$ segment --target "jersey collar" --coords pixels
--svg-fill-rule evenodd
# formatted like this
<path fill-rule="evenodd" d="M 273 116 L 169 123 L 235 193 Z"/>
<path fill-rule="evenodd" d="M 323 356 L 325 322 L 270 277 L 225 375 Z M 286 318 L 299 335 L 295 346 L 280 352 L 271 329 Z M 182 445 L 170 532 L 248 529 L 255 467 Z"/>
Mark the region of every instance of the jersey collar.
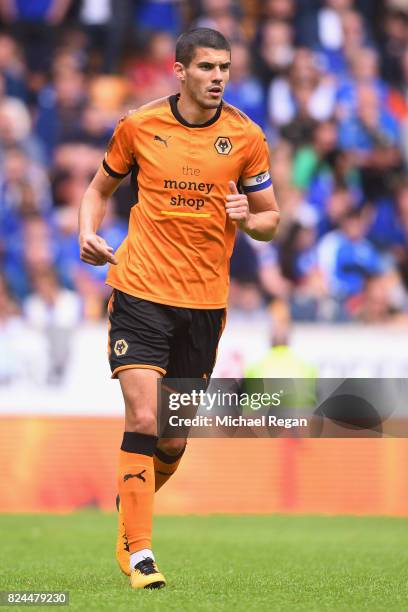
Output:
<path fill-rule="evenodd" d="M 183 125 L 190 128 L 202 128 L 207 127 L 215 123 L 219 118 L 222 110 L 223 102 L 221 102 L 217 109 L 215 114 L 211 119 L 204 123 L 198 124 L 192 124 L 186 121 L 178 111 L 177 102 L 181 94 L 170 95 L 169 100 L 170 106 L 173 116 Z"/>

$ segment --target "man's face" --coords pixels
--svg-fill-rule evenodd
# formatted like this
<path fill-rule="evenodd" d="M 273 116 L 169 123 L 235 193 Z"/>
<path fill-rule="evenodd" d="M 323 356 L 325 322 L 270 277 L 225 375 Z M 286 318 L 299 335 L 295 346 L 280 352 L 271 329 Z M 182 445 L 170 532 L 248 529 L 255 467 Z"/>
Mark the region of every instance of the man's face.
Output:
<path fill-rule="evenodd" d="M 175 68 L 176 74 L 181 81 L 185 91 L 201 108 L 206 109 L 217 108 L 221 101 L 225 87 L 229 79 L 230 59 L 230 55 L 229 51 L 198 47 L 195 51 L 195 55 L 187 68 L 179 63 L 175 63 Z"/>

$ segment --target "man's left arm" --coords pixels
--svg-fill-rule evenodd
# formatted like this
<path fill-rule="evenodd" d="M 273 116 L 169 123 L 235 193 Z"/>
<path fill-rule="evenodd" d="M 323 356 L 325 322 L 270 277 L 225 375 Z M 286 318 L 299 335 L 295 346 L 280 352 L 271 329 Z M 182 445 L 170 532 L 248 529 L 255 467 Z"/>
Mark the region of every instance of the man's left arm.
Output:
<path fill-rule="evenodd" d="M 239 193 L 235 183 L 231 180 L 229 183 L 230 194 L 226 196 L 226 210 L 229 218 L 237 223 L 239 228 L 254 239 L 262 241 L 271 241 L 274 237 L 279 223 L 280 215 L 273 189 L 271 185 L 263 189 L 244 194 Z"/>

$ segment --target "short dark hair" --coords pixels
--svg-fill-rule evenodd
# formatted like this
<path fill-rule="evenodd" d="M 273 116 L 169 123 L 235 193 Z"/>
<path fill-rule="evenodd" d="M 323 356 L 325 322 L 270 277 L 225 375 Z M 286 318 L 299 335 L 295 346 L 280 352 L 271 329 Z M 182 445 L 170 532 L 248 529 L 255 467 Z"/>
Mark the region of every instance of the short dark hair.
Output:
<path fill-rule="evenodd" d="M 189 65 L 194 57 L 195 49 L 199 47 L 216 49 L 217 50 L 225 50 L 231 52 L 231 48 L 229 43 L 225 37 L 218 31 L 208 28 L 196 28 L 181 34 L 177 40 L 175 58 L 176 62 L 180 62 L 185 66 Z"/>

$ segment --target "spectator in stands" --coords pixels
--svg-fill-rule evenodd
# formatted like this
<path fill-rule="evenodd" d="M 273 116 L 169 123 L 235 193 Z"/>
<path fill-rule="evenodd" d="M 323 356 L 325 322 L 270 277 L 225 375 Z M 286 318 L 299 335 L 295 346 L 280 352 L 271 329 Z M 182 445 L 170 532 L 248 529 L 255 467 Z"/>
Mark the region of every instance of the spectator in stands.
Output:
<path fill-rule="evenodd" d="M 310 50 L 303 48 L 296 51 L 288 78 L 279 78 L 272 81 L 269 91 L 268 98 L 269 116 L 272 124 L 279 128 L 282 135 L 297 145 L 310 141 L 312 131 L 315 121 L 323 121 L 329 119 L 333 114 L 335 102 L 335 84 L 333 79 L 320 71 L 316 63 L 316 58 Z"/>
<path fill-rule="evenodd" d="M 230 266 L 231 282 L 230 303 L 231 307 L 246 310 L 255 310 L 260 308 L 262 304 L 261 293 L 259 289 L 258 278 L 258 263 L 255 249 L 252 240 L 246 237 L 246 234 L 240 232 L 237 237 L 236 244 L 231 260 Z"/>
<path fill-rule="evenodd" d="M 87 144 L 92 148 L 96 148 L 102 150 L 106 147 L 106 143 L 108 142 L 111 135 L 111 132 L 109 120 L 109 114 L 104 112 L 103 110 L 92 104 L 87 104 L 83 109 L 80 117 L 81 143 Z"/>
<path fill-rule="evenodd" d="M 70 69 L 57 72 L 51 87 L 47 87 L 40 93 L 36 132 L 46 148 L 49 160 L 51 160 L 57 145 L 66 142 L 81 141 L 81 125 L 78 119 L 86 105 L 87 97 L 86 82 L 83 73 L 75 69 Z"/>
<path fill-rule="evenodd" d="M 338 185 L 334 188 L 327 198 L 324 208 L 317 208 L 319 223 L 318 232 L 319 230 L 319 237 L 338 228 L 344 217 L 347 214 L 355 208 L 356 208 L 356 202 L 353 198 L 352 192 L 345 186 Z M 315 201 L 312 201 L 312 205 L 316 207 Z"/>
<path fill-rule="evenodd" d="M 283 209 L 283 222 L 280 226 L 279 236 L 277 236 L 275 243 L 277 245 L 281 245 L 286 239 L 291 230 L 293 224 L 298 222 L 299 218 L 306 216 L 316 222 L 318 218 L 315 211 L 311 205 L 305 198 L 304 192 L 291 185 L 287 188 L 280 192 L 283 202 L 282 211 Z"/>
<path fill-rule="evenodd" d="M 261 4 L 261 17 L 264 18 L 276 21 L 285 21 L 289 23 L 294 19 L 296 12 L 296 4 L 295 0 L 264 0 Z"/>
<path fill-rule="evenodd" d="M 75 177 L 76 179 L 85 181 L 91 174 L 100 161 L 101 154 L 103 150 L 87 144 L 81 142 L 77 143 L 67 143 L 59 145 L 55 151 L 54 158 L 54 162 L 52 179 L 54 180 L 60 173 L 66 176 Z"/>
<path fill-rule="evenodd" d="M 0 34 L 0 74 L 5 78 L 4 94 L 9 97 L 18 98 L 23 101 L 27 101 L 27 93 L 25 80 L 26 74 L 26 68 L 22 56 L 21 51 L 17 45 L 15 40 L 9 35 L 4 32 Z"/>
<path fill-rule="evenodd" d="M 258 241 L 255 246 L 256 250 L 258 265 L 258 278 L 261 290 L 267 303 L 275 298 L 288 299 L 292 289 L 290 281 L 283 276 L 279 260 L 278 249 L 276 245 L 263 243 Z"/>
<path fill-rule="evenodd" d="M 383 39 L 380 48 L 382 59 L 382 75 L 389 83 L 398 88 L 404 77 L 402 68 L 403 56 L 406 51 L 406 47 L 408 38 L 408 13 L 401 10 L 390 8 L 386 13 L 382 22 L 383 28 Z"/>
<path fill-rule="evenodd" d="M 253 310 L 261 307 L 275 297 L 286 298 L 290 292 L 290 283 L 283 277 L 279 264 L 278 253 L 275 245 L 253 240 L 243 233 L 239 233 L 233 255 L 231 259 L 231 281 L 230 306 L 244 310 Z"/>
<path fill-rule="evenodd" d="M 366 211 L 351 209 L 344 217 L 340 225 L 340 238 L 335 258 L 334 272 L 337 286 L 336 291 L 337 297 L 343 300 L 361 293 L 364 287 L 366 279 L 372 276 L 379 275 L 383 272 L 383 265 L 377 251 L 365 237 L 367 230 L 368 222 Z"/>
<path fill-rule="evenodd" d="M 371 42 L 367 33 L 363 17 L 357 10 L 348 10 L 341 14 L 341 18 L 343 31 L 343 52 L 346 65 L 350 66 L 353 59 L 358 54 L 359 50 L 367 46 Z"/>
<path fill-rule="evenodd" d="M 286 207 L 286 199 L 281 195 L 292 189 L 292 175 L 293 153 L 293 146 L 287 141 L 283 139 L 276 142 L 270 151 L 271 163 L 271 176 L 274 187 L 280 201 L 282 201 L 282 205 Z"/>
<path fill-rule="evenodd" d="M 0 15 L 5 22 L 10 25 L 25 52 L 25 57 L 29 70 L 33 73 L 41 73 L 49 69 L 52 55 L 56 42 L 57 26 L 61 23 L 69 7 L 71 0 L 48 0 L 29 2 L 25 0 L 6 0 L 0 3 Z"/>
<path fill-rule="evenodd" d="M 329 120 L 317 124 L 313 130 L 311 142 L 300 148 L 296 151 L 293 162 L 293 181 L 295 185 L 301 189 L 305 190 L 309 189 L 314 176 L 320 172 L 327 172 L 331 170 L 330 162 L 330 158 L 335 150 L 337 142 L 337 127 L 334 121 Z"/>
<path fill-rule="evenodd" d="M 281 268 L 284 276 L 290 280 L 296 285 L 306 279 L 311 271 L 316 267 L 317 260 L 315 249 L 316 238 L 315 227 L 312 223 L 303 223 L 296 221 L 291 226 L 287 236 L 280 249 L 280 256 Z"/>
<path fill-rule="evenodd" d="M 152 32 L 156 31 L 170 33 L 173 37 L 178 35 L 182 31 L 183 20 L 182 7 L 179 0 L 140 0 L 136 5 L 136 21 L 138 29 L 143 31 Z"/>
<path fill-rule="evenodd" d="M 276 21 L 269 18 L 262 26 L 254 46 L 253 52 L 255 57 L 254 70 L 265 86 L 269 85 L 272 79 L 278 76 L 284 76 L 291 64 L 293 60 L 295 50 L 293 46 L 293 27 L 284 21 Z"/>
<path fill-rule="evenodd" d="M 239 3 L 235 0 L 201 0 L 200 5 L 200 14 L 198 18 L 194 23 L 194 27 L 208 27 L 220 31 L 231 42 L 236 42 L 244 39 L 244 34 L 239 20 L 240 12 Z"/>
<path fill-rule="evenodd" d="M 51 229 L 51 225 L 38 213 L 33 213 L 24 218 L 11 239 L 6 244 L 6 249 L 4 257 L 4 268 L 7 280 L 14 295 L 21 300 L 31 291 L 30 280 L 35 273 L 54 265 L 58 258 L 58 236 L 55 228 Z"/>
<path fill-rule="evenodd" d="M 145 51 L 141 57 L 130 63 L 128 67 L 127 72 L 130 83 L 131 90 L 137 107 L 154 98 L 159 98 L 171 94 L 175 91 L 177 82 L 173 73 L 174 53 L 174 40 L 172 36 L 165 32 L 152 32 L 146 47 Z"/>
<path fill-rule="evenodd" d="M 48 346 L 48 368 L 47 383 L 52 384 L 58 384 L 62 382 L 66 366 L 69 362 L 69 354 L 73 333 L 81 320 L 81 303 L 78 295 L 74 292 L 64 288 L 59 283 L 57 273 L 52 267 L 36 268 L 31 271 L 31 282 L 32 292 L 25 299 L 23 303 L 23 310 L 25 318 L 32 328 L 39 330 L 46 335 Z"/>
<path fill-rule="evenodd" d="M 404 51 L 401 55 L 401 61 L 400 65 L 401 73 L 401 78 L 395 88 L 391 89 L 388 101 L 390 111 L 399 122 L 401 129 L 401 140 L 402 152 L 404 159 L 405 167 L 408 168 L 408 48 L 405 47 Z"/>
<path fill-rule="evenodd" d="M 18 374 L 21 367 L 21 355 L 18 354 L 18 347 L 21 342 L 21 336 L 23 332 L 23 325 L 18 305 L 12 296 L 4 276 L 0 273 L 0 346 L 2 347 L 0 353 L 0 386 L 10 383 Z"/>
<path fill-rule="evenodd" d="M 4 276 L 0 273 L 0 386 L 11 385 L 21 385 L 22 381 L 33 381 L 38 384 L 45 381 L 45 344 L 42 335 L 29 327 L 22 317 L 20 306 L 12 294 Z"/>
<path fill-rule="evenodd" d="M 90 79 L 89 84 L 89 104 L 100 111 L 110 128 L 117 120 L 118 114 L 125 112 L 126 104 L 128 103 L 130 92 L 130 85 L 125 76 L 119 75 L 100 75 L 98 74 Z"/>
<path fill-rule="evenodd" d="M 369 239 L 380 252 L 385 253 L 388 251 L 389 255 L 395 247 L 404 242 L 403 234 L 401 229 L 395 198 L 385 196 L 376 200 L 375 204 L 369 207 L 371 219 L 368 235 Z"/>
<path fill-rule="evenodd" d="M 80 0 L 78 8 L 78 19 L 80 28 L 85 30 L 88 39 L 87 52 L 91 57 L 91 62 L 98 72 L 106 74 L 121 73 L 124 50 L 131 41 L 143 39 L 144 32 L 142 23 L 140 20 L 135 24 L 135 0 Z M 157 3 L 148 3 L 157 11 L 155 15 L 159 15 L 161 8 Z M 136 28 L 139 23 L 140 29 Z M 137 31 L 135 35 L 135 26 Z"/>
<path fill-rule="evenodd" d="M 89 44 L 91 49 L 102 49 L 106 41 L 109 30 L 109 23 L 113 17 L 113 8 L 111 0 L 81 0 L 79 8 L 79 19 L 81 24 L 86 32 L 89 39 Z"/>
<path fill-rule="evenodd" d="M 344 120 L 356 113 L 358 101 L 358 89 L 360 84 L 370 86 L 375 92 L 381 108 L 386 108 L 387 100 L 389 93 L 389 86 L 384 82 L 380 76 L 379 60 L 377 52 L 371 47 L 364 47 L 359 50 L 351 60 L 350 65 L 350 73 L 340 81 L 337 97 L 337 116 Z"/>
<path fill-rule="evenodd" d="M 291 300 L 294 316 L 299 320 L 316 320 L 318 316 L 319 302 L 325 298 L 328 292 L 323 276 L 318 266 L 318 261 L 316 244 L 317 240 L 317 216 L 309 205 L 303 204 L 296 216 L 279 248 L 281 269 L 284 278 L 290 280 L 292 285 Z"/>
<path fill-rule="evenodd" d="M 31 160 L 21 148 L 15 146 L 6 149 L 3 163 L 1 167 L 2 173 L 0 177 L 0 191 L 1 195 L 0 210 L 5 210 L 4 223 L 8 223 L 7 215 L 14 218 L 22 218 L 31 213 L 40 213 L 45 214 L 52 208 L 49 179 L 43 167 L 39 164 Z"/>
<path fill-rule="evenodd" d="M 31 131 L 32 125 L 30 114 L 28 108 L 21 99 L 9 97 L 5 97 L 0 100 L 0 160 L 6 156 L 6 149 L 20 148 L 34 161 L 43 163 L 45 159 L 45 152 L 41 142 Z"/>
<path fill-rule="evenodd" d="M 352 305 L 354 311 L 353 316 L 369 324 L 389 323 L 389 322 L 408 325 L 408 303 L 407 294 L 404 290 L 399 276 L 396 271 L 391 271 L 385 274 L 367 277 L 364 288 L 358 301 Z"/>
<path fill-rule="evenodd" d="M 243 43 L 234 43 L 231 48 L 231 52 L 234 59 L 230 71 L 230 78 L 224 98 L 226 101 L 236 106 L 249 116 L 250 118 L 264 129 L 265 125 L 266 113 L 264 92 L 260 83 L 250 72 L 250 59 L 248 46 Z"/>
<path fill-rule="evenodd" d="M 400 267 L 400 271 L 407 287 L 408 285 L 408 183 L 406 178 L 401 177 L 395 182 L 394 190 L 376 202 L 371 211 L 371 222 L 368 236 L 372 243 L 386 255 L 393 257 L 395 261 Z"/>
<path fill-rule="evenodd" d="M 353 6 L 353 0 L 325 0 L 317 11 L 315 6 L 311 9 L 305 11 L 300 16 L 297 27 L 297 43 L 308 47 L 318 52 L 327 70 L 335 74 L 340 74 L 346 70 L 346 64 L 343 51 L 345 43 L 345 35 L 343 29 L 342 17 L 346 12 L 351 10 Z"/>
<path fill-rule="evenodd" d="M 295 153 L 293 164 L 293 180 L 294 184 L 305 191 L 307 200 L 314 206 L 319 216 L 320 232 L 327 231 L 333 227 L 333 222 L 330 218 L 330 198 L 337 189 L 348 190 L 348 194 L 352 197 L 356 204 L 363 202 L 360 177 L 358 171 L 353 165 L 350 153 L 337 149 L 337 124 L 332 120 L 317 124 L 313 131 L 312 143 L 300 148 Z"/>
<path fill-rule="evenodd" d="M 388 181 L 390 177 L 390 172 L 399 168 L 401 161 L 401 157 L 399 149 L 400 139 L 400 132 L 398 123 L 390 112 L 381 107 L 375 88 L 368 84 L 360 84 L 357 89 L 357 105 L 356 112 L 351 117 L 340 122 L 339 129 L 339 145 L 341 149 L 352 152 L 353 162 L 361 171 L 364 192 L 368 200 L 373 200 L 383 194 L 389 187 Z"/>
<path fill-rule="evenodd" d="M 408 292 L 408 183 L 405 179 L 399 186 L 395 194 L 397 205 L 397 230 L 399 235 L 394 241 L 392 249 L 396 262 L 406 289 Z"/>

